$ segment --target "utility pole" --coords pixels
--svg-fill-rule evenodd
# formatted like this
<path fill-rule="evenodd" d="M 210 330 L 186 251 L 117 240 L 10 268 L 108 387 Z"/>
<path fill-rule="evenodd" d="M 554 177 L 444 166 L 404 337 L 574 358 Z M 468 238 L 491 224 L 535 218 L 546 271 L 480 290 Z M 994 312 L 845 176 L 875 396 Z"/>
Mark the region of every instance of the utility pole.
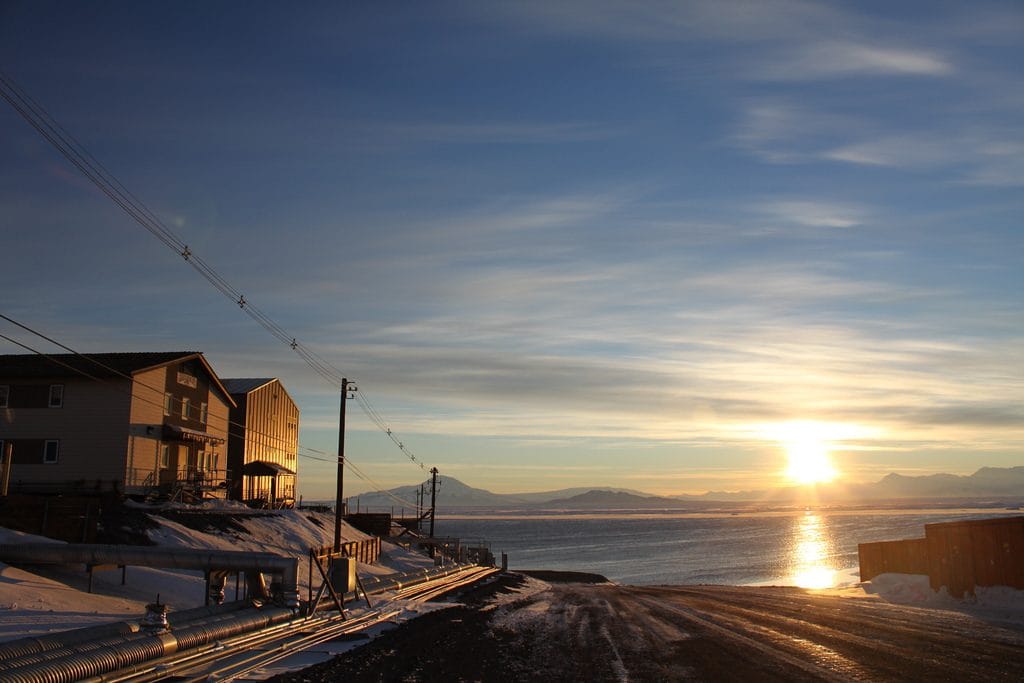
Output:
<path fill-rule="evenodd" d="M 8 496 L 8 491 L 10 478 L 10 474 L 13 458 L 13 444 L 10 440 L 4 444 L 3 463 L 3 468 L 2 483 L 0 483 L 0 494 L 4 497 Z"/>
<path fill-rule="evenodd" d="M 349 391 L 358 391 L 356 386 L 343 377 L 341 391 L 339 427 L 337 471 L 336 482 L 335 528 L 333 552 L 340 553 L 341 543 L 341 530 L 343 515 L 344 446 L 346 411 L 346 403 L 349 397 Z"/>
<path fill-rule="evenodd" d="M 435 519 L 436 499 L 437 481 L 438 469 L 434 466 L 430 471 L 432 475 L 431 494 L 430 526 L 429 538 L 434 538 Z"/>

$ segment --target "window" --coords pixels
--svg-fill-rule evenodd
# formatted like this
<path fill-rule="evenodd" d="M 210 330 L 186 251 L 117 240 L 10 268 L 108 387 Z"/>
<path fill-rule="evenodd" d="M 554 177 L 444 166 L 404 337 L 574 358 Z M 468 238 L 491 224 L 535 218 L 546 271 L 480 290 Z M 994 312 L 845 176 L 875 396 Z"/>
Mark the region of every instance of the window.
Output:
<path fill-rule="evenodd" d="M 191 410 L 190 399 L 186 398 L 182 398 L 182 407 L 181 414 L 183 419 L 189 419 L 191 415 Z"/>
<path fill-rule="evenodd" d="M 59 448 L 59 440 L 46 440 L 44 444 L 43 463 L 46 464 L 55 464 L 58 462 Z"/>
<path fill-rule="evenodd" d="M 170 446 L 162 443 L 160 451 L 160 467 L 166 469 L 170 467 Z"/>
<path fill-rule="evenodd" d="M 167 392 L 164 397 L 163 412 L 164 416 L 170 416 L 172 413 L 173 397 L 173 393 Z"/>
<path fill-rule="evenodd" d="M 208 416 L 208 404 L 204 401 L 200 406 L 199 420 L 204 426 L 207 422 Z"/>
<path fill-rule="evenodd" d="M 10 389 L 9 385 L 0 385 L 0 408 L 7 408 L 9 404 L 9 397 Z"/>
<path fill-rule="evenodd" d="M 51 408 L 59 408 L 63 406 L 64 385 L 60 384 L 50 385 L 49 390 L 49 397 L 48 406 Z"/>

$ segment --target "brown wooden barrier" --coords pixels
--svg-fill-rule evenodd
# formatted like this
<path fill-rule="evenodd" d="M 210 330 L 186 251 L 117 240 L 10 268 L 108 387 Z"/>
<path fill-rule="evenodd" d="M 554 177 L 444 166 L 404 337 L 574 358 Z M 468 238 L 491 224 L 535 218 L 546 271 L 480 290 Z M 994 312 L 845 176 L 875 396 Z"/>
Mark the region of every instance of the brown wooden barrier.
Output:
<path fill-rule="evenodd" d="M 1005 586 L 1024 590 L 1024 516 L 929 524 L 925 528 L 930 563 L 928 572 L 932 588 L 936 590 L 945 585 L 951 595 L 958 598 L 966 593 L 973 594 L 976 586 Z"/>
<path fill-rule="evenodd" d="M 858 550 L 861 581 L 868 581 L 881 574 L 888 573 L 913 574 L 929 574 L 928 541 L 923 538 L 858 544 Z"/>
<path fill-rule="evenodd" d="M 931 524 L 925 525 L 925 538 L 885 542 L 858 544 L 861 581 L 867 581 L 883 573 L 928 574 L 932 589 L 937 590 L 945 586 L 950 595 L 960 598 L 967 594 L 974 594 L 976 587 L 1003 586 L 1024 590 L 1024 515 L 986 519 Z"/>

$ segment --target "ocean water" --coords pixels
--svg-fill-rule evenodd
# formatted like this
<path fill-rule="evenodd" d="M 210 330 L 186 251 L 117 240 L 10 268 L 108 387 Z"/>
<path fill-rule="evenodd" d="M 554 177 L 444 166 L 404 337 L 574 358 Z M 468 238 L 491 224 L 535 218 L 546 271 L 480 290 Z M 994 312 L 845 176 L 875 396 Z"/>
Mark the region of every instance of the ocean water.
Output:
<path fill-rule="evenodd" d="M 924 537 L 924 525 L 930 523 L 983 518 L 1009 514 L 1004 510 L 900 510 L 819 511 L 809 510 L 707 514 L 665 513 L 612 513 L 482 514 L 439 517 L 434 535 L 460 538 L 463 544 L 486 543 L 500 562 L 501 554 L 507 552 L 511 569 L 568 570 L 601 574 L 618 583 L 641 585 L 683 584 L 792 585 L 813 588 L 847 585 L 858 581 L 858 543 Z"/>

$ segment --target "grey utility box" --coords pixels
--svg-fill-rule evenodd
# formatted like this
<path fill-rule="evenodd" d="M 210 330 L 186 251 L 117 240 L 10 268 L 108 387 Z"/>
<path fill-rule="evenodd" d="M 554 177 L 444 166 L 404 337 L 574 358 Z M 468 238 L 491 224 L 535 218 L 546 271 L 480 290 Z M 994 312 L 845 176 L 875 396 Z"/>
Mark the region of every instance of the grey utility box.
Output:
<path fill-rule="evenodd" d="M 356 587 L 356 560 L 349 558 L 333 558 L 331 568 L 331 583 L 335 591 L 341 593 L 346 593 L 355 591 Z"/>

